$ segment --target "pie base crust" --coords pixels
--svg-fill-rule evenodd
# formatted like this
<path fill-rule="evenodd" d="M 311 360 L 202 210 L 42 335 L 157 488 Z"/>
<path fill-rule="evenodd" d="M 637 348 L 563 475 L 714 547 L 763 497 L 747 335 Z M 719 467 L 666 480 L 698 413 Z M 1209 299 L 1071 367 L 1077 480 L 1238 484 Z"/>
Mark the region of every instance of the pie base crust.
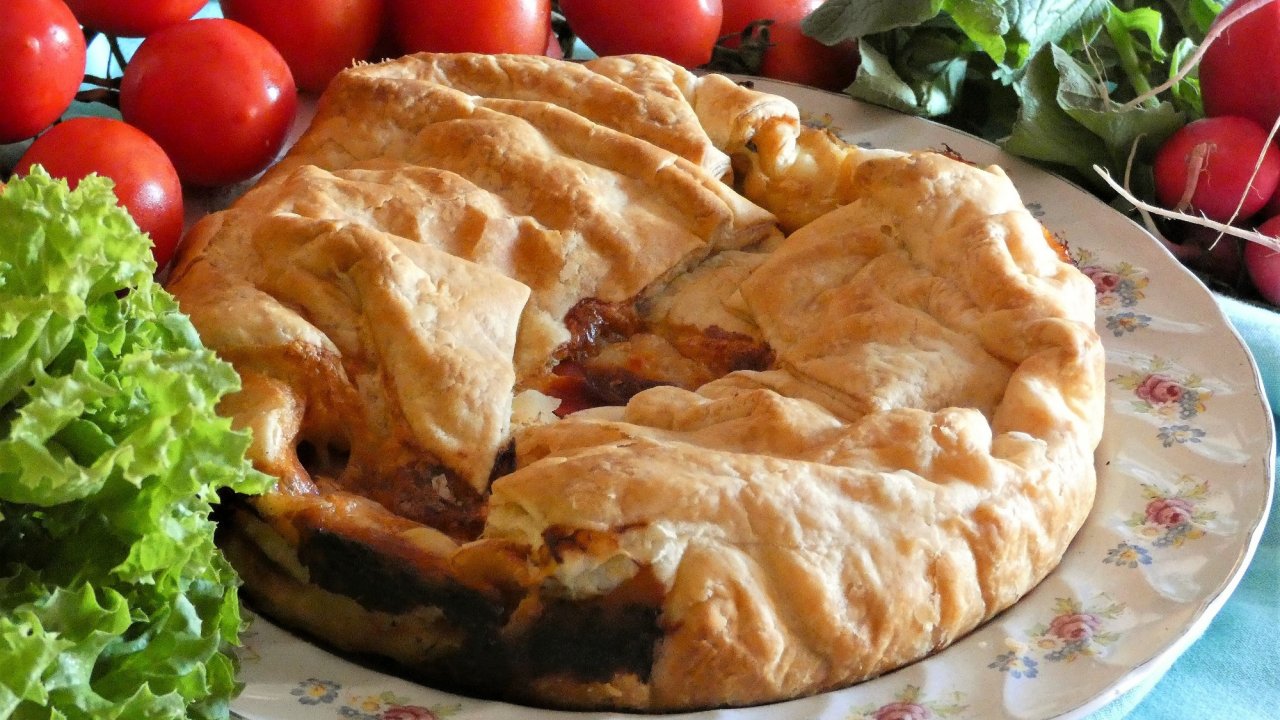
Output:
<path fill-rule="evenodd" d="M 1103 411 L 1103 353 L 1094 325 L 1094 287 L 1028 211 L 1004 172 L 935 153 L 860 149 L 804 124 L 790 100 L 639 55 L 572 64 L 532 56 L 420 55 L 345 70 L 323 94 L 313 124 L 291 151 L 233 206 L 195 225 L 168 283 L 208 344 L 238 367 L 244 385 L 221 409 L 254 435 L 253 462 L 279 479 L 276 491 L 230 504 L 220 540 L 260 613 L 347 653 L 380 657 L 422 680 L 462 692 L 556 708 L 677 711 L 767 703 L 842 688 L 937 652 L 1018 600 L 1056 566 L 1092 506 Z M 596 406 L 565 414 L 567 385 L 596 392 Z"/>

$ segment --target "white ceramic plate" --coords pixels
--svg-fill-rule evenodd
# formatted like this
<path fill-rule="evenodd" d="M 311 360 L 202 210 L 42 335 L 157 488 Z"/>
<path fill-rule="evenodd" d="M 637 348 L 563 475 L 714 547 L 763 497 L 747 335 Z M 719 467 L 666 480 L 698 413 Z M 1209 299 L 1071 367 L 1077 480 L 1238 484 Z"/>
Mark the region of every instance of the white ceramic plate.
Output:
<path fill-rule="evenodd" d="M 1207 290 L 1143 230 L 1081 189 L 1003 154 L 992 145 L 933 123 L 857 103 L 845 97 L 780 83 L 756 81 L 759 88 L 792 97 L 805 112 L 807 122 L 829 127 L 853 143 L 908 150 L 949 148 L 972 162 L 1004 165 L 1030 208 L 1063 241 L 1098 288 L 1098 327 L 1107 348 L 1108 410 L 1105 435 L 1097 454 L 1100 487 L 1095 508 L 1059 567 L 1041 585 L 1006 612 L 941 653 L 877 679 L 841 691 L 772 706 L 672 716 L 712 720 L 894 720 L 1082 717 L 1141 683 L 1159 676 L 1201 633 L 1235 587 L 1255 549 L 1270 504 L 1274 434 L 1271 416 L 1253 360 Z M 241 676 L 246 685 L 233 710 L 252 720 L 320 720 L 350 718 L 389 720 L 570 718 L 584 720 L 623 717 L 617 714 L 551 712 L 449 695 L 347 662 L 257 619 L 246 637 Z"/>

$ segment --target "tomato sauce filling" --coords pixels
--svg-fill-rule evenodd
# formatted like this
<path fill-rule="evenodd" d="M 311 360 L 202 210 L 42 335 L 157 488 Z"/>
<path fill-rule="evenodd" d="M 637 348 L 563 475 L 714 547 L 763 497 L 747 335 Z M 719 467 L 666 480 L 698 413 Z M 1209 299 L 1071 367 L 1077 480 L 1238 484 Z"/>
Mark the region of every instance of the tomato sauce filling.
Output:
<path fill-rule="evenodd" d="M 635 394 L 652 387 L 670 385 L 692 390 L 704 383 L 738 370 L 765 370 L 776 361 L 772 349 L 761 340 L 714 325 L 704 329 L 673 329 L 651 326 L 642 319 L 633 304 L 611 303 L 589 298 L 576 304 L 564 318 L 571 339 L 557 351 L 553 370 L 535 384 L 538 390 L 561 401 L 555 413 L 561 417 L 588 408 L 623 405 Z"/>

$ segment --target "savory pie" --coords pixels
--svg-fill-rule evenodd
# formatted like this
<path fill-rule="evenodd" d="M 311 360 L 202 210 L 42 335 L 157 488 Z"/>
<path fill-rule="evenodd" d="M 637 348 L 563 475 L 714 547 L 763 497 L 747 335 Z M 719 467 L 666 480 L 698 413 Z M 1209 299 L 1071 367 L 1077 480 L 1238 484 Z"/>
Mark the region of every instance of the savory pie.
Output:
<path fill-rule="evenodd" d="M 794 103 L 714 75 L 697 76 L 655 57 L 611 57 L 580 64 L 527 56 L 419 55 L 345 70 L 322 95 L 311 127 L 281 162 L 229 209 L 205 217 L 188 236 L 169 285 L 209 345 L 237 366 L 244 385 L 221 409 L 253 432 L 252 460 L 280 480 L 274 492 L 235 503 L 221 540 L 261 613 L 347 652 L 387 657 L 416 677 L 455 690 L 544 706 L 665 711 L 765 703 L 844 687 L 938 651 L 1016 601 L 1054 568 L 1091 508 L 1103 409 L 1103 351 L 1093 325 L 1093 287 L 1024 207 L 1006 174 L 936 153 L 860 149 L 801 123 Z"/>

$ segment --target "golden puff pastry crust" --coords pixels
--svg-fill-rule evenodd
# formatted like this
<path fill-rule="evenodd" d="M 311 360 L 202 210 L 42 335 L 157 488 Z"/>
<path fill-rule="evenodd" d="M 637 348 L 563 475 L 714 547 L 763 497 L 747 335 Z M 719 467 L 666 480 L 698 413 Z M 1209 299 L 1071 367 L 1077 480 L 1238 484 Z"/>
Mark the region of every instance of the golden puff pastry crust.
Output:
<path fill-rule="evenodd" d="M 221 541 L 262 612 L 339 650 L 387 657 L 421 679 L 461 691 L 551 707 L 675 711 L 765 703 L 841 688 L 937 652 L 1015 602 L 1055 567 L 1092 506 L 1103 406 L 1102 348 L 1093 326 L 1093 288 L 1025 209 L 1005 173 L 931 153 L 864 150 L 802 125 L 791 101 L 640 55 L 573 63 L 519 56 L 419 55 L 344 71 L 321 98 L 314 123 L 283 161 L 229 209 L 203 219 L 190 234 L 168 284 L 209 344 L 237 365 L 244 384 L 222 409 L 254 434 L 253 461 L 280 479 L 276 491 L 234 504 Z"/>

